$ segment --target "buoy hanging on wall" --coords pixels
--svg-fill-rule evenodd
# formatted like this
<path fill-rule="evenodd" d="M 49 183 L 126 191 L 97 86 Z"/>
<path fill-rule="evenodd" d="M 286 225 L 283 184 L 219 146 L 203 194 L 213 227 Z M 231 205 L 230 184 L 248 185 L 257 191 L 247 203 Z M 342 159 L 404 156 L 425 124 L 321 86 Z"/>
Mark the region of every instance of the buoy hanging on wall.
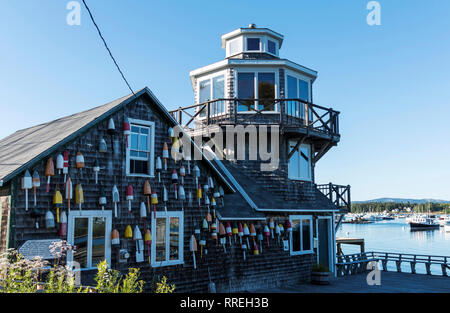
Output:
<path fill-rule="evenodd" d="M 193 174 L 195 178 L 195 183 L 196 187 L 198 185 L 198 181 L 200 177 L 200 170 L 196 163 L 193 168 Z"/>
<path fill-rule="evenodd" d="M 127 239 L 129 239 L 133 237 L 133 233 L 132 229 L 130 225 L 127 225 L 125 230 L 124 237 Z"/>
<path fill-rule="evenodd" d="M 63 167 L 64 181 L 64 185 L 66 182 L 66 176 L 68 175 L 69 163 L 69 153 L 68 151 L 64 151 L 63 154 Z"/>
<path fill-rule="evenodd" d="M 167 213 L 167 208 L 168 196 L 168 192 L 164 184 L 163 187 L 163 197 L 164 209 Z"/>
<path fill-rule="evenodd" d="M 117 218 L 117 204 L 120 200 L 120 197 L 118 189 L 116 185 L 114 185 L 112 191 L 112 200 L 114 204 L 114 217 Z"/>
<path fill-rule="evenodd" d="M 174 187 L 174 195 L 175 199 L 178 199 L 177 194 L 177 189 L 178 177 L 176 169 L 173 169 L 172 174 L 172 183 Z"/>
<path fill-rule="evenodd" d="M 48 158 L 47 163 L 45 169 L 45 176 L 47 177 L 47 181 L 46 192 L 48 193 L 50 189 L 50 179 L 53 175 L 54 177 L 54 167 L 53 158 L 51 157 Z"/>
<path fill-rule="evenodd" d="M 55 224 L 54 217 L 52 213 L 48 208 L 45 217 L 46 228 L 54 228 L 55 226 Z"/>
<path fill-rule="evenodd" d="M 118 248 L 120 245 L 120 237 L 119 233 L 117 229 L 113 229 L 111 233 L 111 246 L 114 248 Z"/>
<path fill-rule="evenodd" d="M 77 152 L 76 157 L 76 167 L 80 172 L 82 178 L 83 174 L 82 170 L 85 166 L 85 162 L 83 154 L 81 152 Z"/>
<path fill-rule="evenodd" d="M 160 157 L 158 156 L 156 159 L 155 164 L 156 162 L 155 167 L 158 174 L 158 182 L 161 182 L 160 178 L 160 174 L 162 170 L 162 162 Z"/>
<path fill-rule="evenodd" d="M 75 188 L 75 201 L 77 205 L 78 203 L 80 214 L 81 214 L 82 209 L 82 205 L 84 202 L 84 194 L 83 189 L 81 184 L 77 184 Z"/>
<path fill-rule="evenodd" d="M 162 157 L 164 161 L 164 170 L 167 171 L 167 162 L 169 158 L 168 146 L 166 142 L 164 142 L 163 147 L 162 153 Z"/>
<path fill-rule="evenodd" d="M 98 174 L 100 170 L 100 166 L 99 161 L 96 157 L 94 164 L 93 169 L 95 177 L 95 184 L 98 184 Z"/>
<path fill-rule="evenodd" d="M 151 262 L 151 248 L 152 238 L 150 229 L 147 229 L 144 236 L 144 243 L 147 247 L 148 253 L 148 258 L 150 264 Z"/>
<path fill-rule="evenodd" d="M 196 239 L 194 235 L 192 235 L 190 239 L 190 251 L 192 252 L 193 258 L 193 264 L 195 270 L 196 268 L 196 262 L 195 253 L 197 250 L 197 243 Z"/>
<path fill-rule="evenodd" d="M 99 206 L 100 205 L 102 209 L 102 213 L 104 213 L 104 208 L 107 203 L 107 199 L 105 193 L 104 194 L 104 190 L 101 186 L 100 191 L 99 202 Z"/>
<path fill-rule="evenodd" d="M 134 199 L 133 188 L 131 184 L 128 184 L 127 188 L 126 189 L 126 200 L 128 200 L 128 213 L 131 213 L 131 201 Z"/>
<path fill-rule="evenodd" d="M 54 195 L 53 198 L 53 204 L 55 205 L 56 209 L 56 213 L 57 223 L 59 223 L 59 209 L 62 205 L 63 204 L 63 200 L 61 192 L 58 190 L 56 190 Z"/>
<path fill-rule="evenodd" d="M 69 176 L 66 183 L 65 195 L 66 199 L 68 202 L 68 211 L 70 214 L 70 203 L 73 196 L 72 183 L 71 179 Z"/>
<path fill-rule="evenodd" d="M 186 197 L 183 185 L 179 185 L 178 190 L 178 196 L 180 200 L 181 204 L 181 207 L 183 211 L 184 209 L 184 201 L 186 198 Z"/>
<path fill-rule="evenodd" d="M 184 178 L 186 174 L 185 168 L 182 164 L 180 168 L 181 186 L 182 185 L 184 185 Z"/>
<path fill-rule="evenodd" d="M 67 216 L 64 210 L 63 210 L 61 214 L 59 229 L 59 235 L 61 238 L 65 238 L 67 235 Z"/>
<path fill-rule="evenodd" d="M 104 138 L 101 138 L 99 144 L 98 152 L 99 151 L 101 153 L 106 153 L 107 151 L 107 146 L 106 142 Z"/>
<path fill-rule="evenodd" d="M 25 191 L 25 210 L 28 211 L 28 190 L 32 188 L 33 186 L 32 176 L 28 170 L 26 170 L 24 176 L 22 180 L 22 189 L 26 190 Z"/>
<path fill-rule="evenodd" d="M 58 175 L 61 175 L 61 173 L 64 167 L 64 159 L 62 154 L 58 154 L 56 160 L 56 168 L 58 171 Z"/>
<path fill-rule="evenodd" d="M 153 190 L 152 193 L 151 200 L 151 204 L 153 204 L 154 210 L 154 218 L 156 218 L 156 206 L 158 203 L 158 198 L 157 194 L 155 190 Z"/>
<path fill-rule="evenodd" d="M 40 178 L 39 173 L 35 170 L 33 173 L 32 179 L 32 183 L 34 196 L 34 206 L 38 205 L 37 204 L 37 196 L 36 198 L 37 188 L 41 187 L 40 186 Z"/>
<path fill-rule="evenodd" d="M 147 203 L 149 214 L 150 214 L 151 207 L 150 206 L 150 201 L 151 193 L 152 193 L 150 184 L 148 180 L 145 180 L 143 187 L 143 191 L 144 197 L 145 195 L 147 199 Z"/>
<path fill-rule="evenodd" d="M 126 145 L 127 149 L 129 147 L 129 143 L 128 139 L 131 133 L 131 129 L 129 120 L 126 116 L 124 119 L 123 126 L 123 133 L 125 137 L 126 141 Z"/>

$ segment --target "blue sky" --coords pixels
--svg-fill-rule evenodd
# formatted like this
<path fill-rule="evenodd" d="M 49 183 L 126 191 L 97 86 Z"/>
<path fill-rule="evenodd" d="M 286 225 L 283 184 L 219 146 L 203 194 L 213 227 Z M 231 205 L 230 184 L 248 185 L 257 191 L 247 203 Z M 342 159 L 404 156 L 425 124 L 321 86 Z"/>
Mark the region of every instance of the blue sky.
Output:
<path fill-rule="evenodd" d="M 381 26 L 368 26 L 366 20 L 368 0 L 324 1 L 202 1 L 87 0 L 115 56 L 133 88 L 149 87 L 168 109 L 191 104 L 193 96 L 188 74 L 190 70 L 224 59 L 225 52 L 220 48 L 220 35 L 252 23 L 275 30 L 285 36 L 280 56 L 317 70 L 319 75 L 314 87 L 314 102 L 341 111 L 340 123 L 342 139 L 316 166 L 316 181 L 352 185 L 352 196 L 355 201 L 387 196 L 392 197 L 435 198 L 450 199 L 449 133 L 450 97 L 450 0 L 421 1 L 381 1 Z M 0 20 L 0 139 L 17 130 L 96 106 L 126 94 L 128 90 L 108 56 L 86 12 L 82 7 L 81 26 L 67 26 L 66 21 L 66 0 L 42 0 L 1 1 Z"/>

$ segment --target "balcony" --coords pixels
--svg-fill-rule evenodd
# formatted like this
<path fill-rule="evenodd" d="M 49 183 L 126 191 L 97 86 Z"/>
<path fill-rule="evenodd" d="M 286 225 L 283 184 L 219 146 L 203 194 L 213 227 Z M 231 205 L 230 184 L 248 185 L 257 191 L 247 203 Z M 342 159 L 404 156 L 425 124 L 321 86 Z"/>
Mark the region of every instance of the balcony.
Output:
<path fill-rule="evenodd" d="M 185 107 L 181 107 L 170 112 L 175 119 L 191 134 L 207 131 L 210 126 L 243 125 L 279 125 L 282 133 L 295 135 L 302 134 L 310 136 L 314 136 L 334 142 L 338 142 L 340 138 L 339 129 L 339 112 L 332 109 L 323 107 L 300 99 L 234 99 L 217 99 Z"/>
<path fill-rule="evenodd" d="M 351 211 L 351 204 L 350 185 L 345 186 L 341 185 L 337 185 L 330 183 L 328 184 L 316 185 L 319 190 L 331 201 L 340 209 L 342 213 L 346 213 Z"/>

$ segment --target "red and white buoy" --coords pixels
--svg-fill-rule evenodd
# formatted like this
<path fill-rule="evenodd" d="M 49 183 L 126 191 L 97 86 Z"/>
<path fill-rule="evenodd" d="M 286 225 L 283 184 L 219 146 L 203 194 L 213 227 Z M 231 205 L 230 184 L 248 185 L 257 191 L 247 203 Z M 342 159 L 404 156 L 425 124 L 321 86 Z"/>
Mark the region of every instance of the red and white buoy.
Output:
<path fill-rule="evenodd" d="M 126 139 L 126 146 L 128 149 L 129 145 L 128 138 L 131 134 L 131 129 L 129 120 L 126 116 L 124 119 L 123 126 L 123 133 Z"/>
<path fill-rule="evenodd" d="M 176 169 L 173 169 L 172 174 L 172 183 L 174 187 L 174 193 L 175 199 L 178 199 L 177 193 L 177 189 L 178 177 Z"/>
<path fill-rule="evenodd" d="M 147 209 L 144 202 L 141 202 L 140 205 L 140 216 L 142 220 L 144 228 L 145 230 L 146 228 L 146 223 L 147 213 Z"/>
<path fill-rule="evenodd" d="M 70 177 L 68 177 L 66 184 L 65 192 L 65 196 L 68 202 L 68 211 L 70 214 L 70 204 L 71 200 L 73 197 L 73 189 L 72 182 Z"/>
<path fill-rule="evenodd" d="M 68 174 L 69 164 L 69 153 L 67 150 L 63 152 L 63 167 L 64 181 L 64 185 L 66 182 L 66 178 Z"/>
<path fill-rule="evenodd" d="M 126 200 L 128 200 L 128 213 L 131 213 L 131 202 L 134 198 L 133 188 L 131 184 L 128 184 L 127 188 L 126 189 Z"/>
<path fill-rule="evenodd" d="M 239 221 L 238 226 L 238 234 L 240 242 L 241 247 L 242 245 L 243 229 L 243 227 L 241 223 Z"/>
<path fill-rule="evenodd" d="M 35 170 L 33 173 L 32 179 L 32 183 L 34 195 L 34 206 L 38 205 L 37 204 L 37 200 L 36 196 L 37 188 L 41 187 L 40 186 L 40 178 L 39 173 Z"/>
<path fill-rule="evenodd" d="M 164 170 L 167 171 L 167 162 L 169 158 L 169 155 L 168 146 L 166 142 L 164 142 L 163 146 L 162 157 L 164 161 Z"/>
<path fill-rule="evenodd" d="M 155 164 L 156 162 L 155 167 L 155 168 L 158 174 L 158 182 L 161 182 L 160 178 L 160 174 L 162 170 L 162 162 L 160 157 L 158 156 L 156 159 Z"/>

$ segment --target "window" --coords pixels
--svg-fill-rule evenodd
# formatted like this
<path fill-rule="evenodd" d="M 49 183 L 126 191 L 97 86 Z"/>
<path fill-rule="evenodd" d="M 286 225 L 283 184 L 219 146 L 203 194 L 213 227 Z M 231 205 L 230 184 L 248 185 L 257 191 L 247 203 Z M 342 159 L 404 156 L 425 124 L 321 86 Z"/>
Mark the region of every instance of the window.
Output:
<path fill-rule="evenodd" d="M 156 212 L 156 219 L 152 219 L 152 235 L 151 260 L 152 267 L 182 264 L 183 262 L 183 211 L 169 211 L 167 212 Z"/>
<path fill-rule="evenodd" d="M 79 263 L 81 268 L 87 269 L 94 268 L 102 261 L 106 259 L 109 265 L 111 252 L 110 249 L 110 238 L 112 218 L 112 211 L 83 211 L 73 210 L 69 212 L 68 223 L 68 239 L 69 243 L 77 247 L 75 254 L 69 251 L 68 256 L 68 261 L 75 261 Z"/>
<path fill-rule="evenodd" d="M 287 75 L 287 93 L 288 99 L 299 99 L 308 102 L 310 101 L 310 91 L 309 82 L 299 78 L 289 75 Z M 286 114 L 294 116 L 300 118 L 305 119 L 306 113 L 307 108 L 305 104 L 299 101 L 291 100 L 286 103 Z M 309 119 L 312 120 L 312 112 L 309 112 Z"/>
<path fill-rule="evenodd" d="M 272 54 L 276 55 L 276 43 L 274 41 L 268 40 L 268 52 Z"/>
<path fill-rule="evenodd" d="M 311 174 L 311 149 L 310 145 L 306 144 L 301 144 L 292 155 L 289 160 L 288 169 L 288 175 L 290 179 L 308 181 L 312 181 Z M 289 152 L 296 147 L 296 141 L 291 141 L 289 144 Z"/>
<path fill-rule="evenodd" d="M 241 49 L 241 39 L 236 39 L 229 42 L 229 55 L 234 55 L 239 53 Z"/>
<path fill-rule="evenodd" d="M 260 51 L 260 39 L 258 38 L 247 38 L 247 51 Z"/>
<path fill-rule="evenodd" d="M 203 103 L 212 100 L 219 99 L 223 99 L 225 96 L 225 75 L 220 75 L 199 82 L 199 103 Z M 210 107 L 210 115 L 214 115 L 221 114 L 225 113 L 225 105 L 223 100 L 211 102 Z M 201 117 L 206 117 L 207 108 L 205 108 L 199 115 Z"/>
<path fill-rule="evenodd" d="M 291 222 L 292 230 L 290 237 L 290 255 L 297 255 L 309 253 L 313 253 L 312 244 L 312 238 L 313 240 L 312 231 L 312 216 L 302 215 L 292 215 L 289 217 Z"/>
<path fill-rule="evenodd" d="M 266 72 L 250 73 L 240 72 L 237 76 L 237 80 L 238 98 L 243 100 L 239 101 L 238 108 L 238 112 L 249 111 L 253 108 L 265 111 L 274 111 L 276 108 L 273 99 L 276 99 L 276 94 L 275 73 L 271 72 Z M 257 101 L 249 99 L 258 99 Z"/>
<path fill-rule="evenodd" d="M 154 140 L 154 122 L 137 120 L 130 119 L 131 134 L 129 139 L 130 143 L 127 149 L 127 175 L 132 176 L 153 176 Z"/>

